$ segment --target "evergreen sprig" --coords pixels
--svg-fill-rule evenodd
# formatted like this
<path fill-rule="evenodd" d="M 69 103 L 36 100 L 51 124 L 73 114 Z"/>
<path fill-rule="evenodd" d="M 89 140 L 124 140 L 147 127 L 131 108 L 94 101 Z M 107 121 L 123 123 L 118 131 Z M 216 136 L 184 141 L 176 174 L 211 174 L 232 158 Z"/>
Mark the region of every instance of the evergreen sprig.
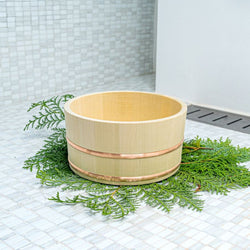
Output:
<path fill-rule="evenodd" d="M 120 186 L 108 185 L 90 181 L 80 177 L 72 172 L 69 166 L 67 158 L 67 145 L 64 128 L 52 128 L 53 133 L 46 139 L 43 147 L 33 156 L 27 159 L 24 164 L 24 168 L 31 170 L 36 169 L 36 175 L 40 180 L 43 185 L 51 187 L 61 187 L 61 191 L 49 199 L 64 204 L 81 204 L 91 210 L 116 219 L 120 219 L 133 212 L 143 203 L 157 208 L 169 213 L 175 205 L 177 205 L 198 211 L 202 210 L 204 202 L 200 197 L 198 191 L 205 191 L 213 193 L 226 195 L 231 189 L 242 188 L 249 186 L 250 180 L 250 173 L 247 168 L 241 165 L 242 162 L 250 161 L 250 148 L 246 148 L 234 147 L 229 139 L 224 140 L 222 139 L 216 140 L 196 138 L 185 141 L 183 146 L 182 161 L 179 171 L 173 176 L 163 181 L 156 183 L 134 186 Z M 80 193 L 71 197 L 62 198 L 64 190 L 76 191 Z M 59 104 L 56 109 L 61 108 L 60 103 L 65 101 L 69 96 L 65 99 L 55 98 L 56 102 Z M 50 127 L 50 121 L 42 120 L 43 127 Z M 46 105 L 39 102 L 41 104 L 32 104 L 32 108 Z M 62 116 L 59 121 L 54 123 L 53 127 L 61 122 Z M 42 128 L 38 126 L 37 129 Z"/>
<path fill-rule="evenodd" d="M 62 107 L 63 104 L 68 100 L 73 98 L 74 96 L 70 94 L 67 94 L 60 97 L 58 96 L 53 97 L 47 100 L 40 101 L 32 104 L 28 110 L 27 109 L 27 113 L 36 108 L 40 108 L 39 109 L 38 115 L 33 115 L 33 119 L 29 120 L 24 129 L 24 130 L 28 130 L 30 126 L 31 127 L 37 129 L 41 129 L 45 127 L 48 129 L 48 128 L 57 127 L 61 122 L 65 120 L 64 113 Z"/>
<path fill-rule="evenodd" d="M 200 186 L 200 190 L 207 191 L 218 194 L 225 194 L 229 192 L 229 189 L 242 188 L 249 186 L 250 180 L 249 170 L 239 164 L 250 160 L 250 148 L 240 148 L 239 146 L 235 147 L 231 145 L 231 140 L 227 138 L 224 142 L 222 138 L 218 140 L 204 139 L 198 138 L 185 142 L 183 148 L 182 161 L 182 165 L 178 173 L 178 177 L 179 181 L 185 181 Z"/>

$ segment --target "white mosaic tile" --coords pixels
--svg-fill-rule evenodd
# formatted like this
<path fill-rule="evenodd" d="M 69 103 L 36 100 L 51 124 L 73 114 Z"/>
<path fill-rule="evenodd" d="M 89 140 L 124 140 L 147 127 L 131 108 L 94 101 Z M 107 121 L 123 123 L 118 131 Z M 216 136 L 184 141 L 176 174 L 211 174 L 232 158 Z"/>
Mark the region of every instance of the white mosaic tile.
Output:
<path fill-rule="evenodd" d="M 197 241 L 191 238 L 188 239 L 181 244 L 182 247 L 185 248 L 191 249 L 197 242 Z"/>
<path fill-rule="evenodd" d="M 229 243 L 226 242 L 221 244 L 220 245 L 217 249 L 220 250 L 225 250 L 232 249 L 233 245 Z"/>
<path fill-rule="evenodd" d="M 1 148 L 0 159 L 2 163 L 0 171 L 0 217 L 1 221 L 0 228 L 0 249 L 84 249 L 115 249 L 211 249 L 247 249 L 250 243 L 249 234 L 249 189 L 231 191 L 227 196 L 220 196 L 202 193 L 205 204 L 204 210 L 200 213 L 177 207 L 169 214 L 163 212 L 144 205 L 134 214 L 121 221 L 104 220 L 101 215 L 92 215 L 80 205 L 74 206 L 60 205 L 46 199 L 55 194 L 57 189 L 42 188 L 34 174 L 22 169 L 23 161 L 29 156 L 33 155 L 42 145 L 42 141 L 46 136 L 46 132 L 22 132 L 23 128 L 30 116 L 25 112 L 31 101 L 17 105 L 3 106 L 0 112 Z M 229 136 L 235 145 L 250 146 L 250 136 L 245 134 L 227 130 L 187 120 L 185 136 L 191 138 L 197 135 L 217 139 L 222 136 L 225 138 Z M 110 84 L 108 88 L 101 86 L 90 86 L 78 90 L 74 90 L 76 94 L 109 90 L 125 89 L 132 90 L 153 91 L 154 75 L 147 75 L 143 77 L 137 77 Z"/>
<path fill-rule="evenodd" d="M 118 1 L 100 0 L 85 1 L 77 0 L 44 1 L 34 0 L 2 0 L 0 7 L 0 97 L 1 103 L 8 104 L 67 92 L 73 89 L 81 89 L 85 86 L 90 85 L 97 86 L 101 85 L 105 86 L 118 80 L 153 72 L 153 43 L 154 12 L 155 0 Z"/>

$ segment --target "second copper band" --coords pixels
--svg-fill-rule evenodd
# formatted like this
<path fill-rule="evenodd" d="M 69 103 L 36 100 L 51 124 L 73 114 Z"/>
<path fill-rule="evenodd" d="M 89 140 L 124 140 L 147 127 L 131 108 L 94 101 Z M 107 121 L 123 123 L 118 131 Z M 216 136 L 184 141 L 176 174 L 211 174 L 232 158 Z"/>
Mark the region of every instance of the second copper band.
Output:
<path fill-rule="evenodd" d="M 179 163 L 170 169 L 166 170 L 163 172 L 158 173 L 145 176 L 124 177 L 120 176 L 110 176 L 99 174 L 93 173 L 82 169 L 78 167 L 69 160 L 71 159 L 68 159 L 71 169 L 77 171 L 86 176 L 97 179 L 98 180 L 110 181 L 117 182 L 134 182 L 150 180 L 162 177 L 171 173 L 172 173 L 178 169 L 180 165 L 180 163 Z"/>
<path fill-rule="evenodd" d="M 84 153 L 100 157 L 118 159 L 136 159 L 152 157 L 159 156 L 164 154 L 169 153 L 177 149 L 181 146 L 182 146 L 184 140 L 182 140 L 177 144 L 170 148 L 158 151 L 145 153 L 129 154 L 124 154 L 112 153 L 102 152 L 91 150 L 75 144 L 68 138 L 66 138 L 69 145 L 75 149 Z"/>

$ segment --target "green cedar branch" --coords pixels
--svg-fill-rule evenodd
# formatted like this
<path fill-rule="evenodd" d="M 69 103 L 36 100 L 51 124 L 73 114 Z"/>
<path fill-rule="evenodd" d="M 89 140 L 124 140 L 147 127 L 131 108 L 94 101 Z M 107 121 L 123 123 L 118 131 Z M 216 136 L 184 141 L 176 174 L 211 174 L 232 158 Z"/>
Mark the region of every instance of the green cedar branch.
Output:
<path fill-rule="evenodd" d="M 246 148 L 234 147 L 229 139 L 223 140 L 221 137 L 219 140 L 203 139 L 199 137 L 189 140 L 184 141 L 182 155 L 182 163 L 178 172 L 173 176 L 161 182 L 144 185 L 132 186 L 116 186 L 103 184 L 84 179 L 73 173 L 70 168 L 68 162 L 67 144 L 65 136 L 66 133 L 65 128 L 58 128 L 58 124 L 64 120 L 62 108 L 62 104 L 72 97 L 72 95 L 67 95 L 60 97 L 53 97 L 47 100 L 32 104 L 29 110 L 39 108 L 41 113 L 27 123 L 25 129 L 32 127 L 39 129 L 44 127 L 51 128 L 53 133 L 46 139 L 43 147 L 33 156 L 27 159 L 24 163 L 24 168 L 28 169 L 32 171 L 36 168 L 36 177 L 40 179 L 41 184 L 50 187 L 60 187 L 61 191 L 49 199 L 57 202 L 67 204 L 81 204 L 95 213 L 100 213 L 115 219 L 120 219 L 133 212 L 143 203 L 162 210 L 168 213 L 177 205 L 198 211 L 202 210 L 204 203 L 200 198 L 198 191 L 205 191 L 213 193 L 226 195 L 231 189 L 244 188 L 249 186 L 250 182 L 250 171 L 245 167 L 241 165 L 244 162 L 250 161 L 250 148 Z M 72 198 L 67 197 L 63 200 L 60 195 L 66 190 L 76 191 L 80 193 Z"/>
<path fill-rule="evenodd" d="M 24 130 L 28 130 L 31 127 L 37 129 L 47 128 L 48 129 L 54 127 L 58 127 L 58 126 L 61 122 L 65 120 L 63 109 L 63 104 L 68 100 L 73 98 L 74 96 L 70 94 L 67 94 L 60 97 L 56 96 L 51 98 L 47 100 L 40 101 L 31 105 L 27 112 L 29 112 L 35 108 L 39 108 L 39 110 L 38 115 L 33 115 L 32 119 L 28 122 L 24 128 Z"/>

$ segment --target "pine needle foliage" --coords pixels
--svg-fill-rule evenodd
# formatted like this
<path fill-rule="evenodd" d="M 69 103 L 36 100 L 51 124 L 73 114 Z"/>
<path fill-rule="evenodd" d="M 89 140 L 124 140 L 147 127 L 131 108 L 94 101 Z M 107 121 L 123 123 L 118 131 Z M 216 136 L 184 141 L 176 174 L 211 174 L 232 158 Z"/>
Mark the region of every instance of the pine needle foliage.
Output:
<path fill-rule="evenodd" d="M 183 145 L 182 162 L 179 171 L 173 176 L 161 182 L 144 185 L 132 186 L 117 186 L 97 183 L 85 179 L 78 176 L 72 172 L 69 166 L 67 158 L 67 145 L 65 135 L 65 128 L 56 128 L 64 119 L 62 104 L 73 96 L 67 95 L 61 97 L 54 97 L 46 101 L 32 104 L 30 110 L 36 107 L 40 107 L 44 112 L 38 116 L 33 116 L 33 120 L 29 121 L 25 128 L 33 127 L 37 129 L 44 128 L 52 128 L 52 134 L 46 139 L 43 147 L 33 156 L 27 159 L 24 164 L 24 168 L 32 171 L 36 168 L 36 177 L 40 179 L 41 184 L 50 187 L 60 187 L 61 191 L 49 199 L 59 203 L 68 204 L 81 204 L 95 213 L 100 213 L 105 216 L 115 219 L 120 219 L 133 212 L 143 203 L 162 210 L 168 213 L 177 205 L 197 211 L 201 211 L 203 207 L 204 203 L 200 196 L 198 191 L 205 191 L 218 194 L 226 195 L 232 189 L 249 187 L 250 181 L 250 171 L 240 163 L 250 161 L 250 148 L 246 148 L 234 147 L 229 139 L 223 140 L 202 139 L 198 137 L 191 140 L 186 140 Z M 66 190 L 78 192 L 77 196 L 71 195 L 70 197 L 62 198 Z M 55 116 L 51 113 L 53 108 L 60 115 Z M 47 117 L 55 117 L 53 122 Z"/>

